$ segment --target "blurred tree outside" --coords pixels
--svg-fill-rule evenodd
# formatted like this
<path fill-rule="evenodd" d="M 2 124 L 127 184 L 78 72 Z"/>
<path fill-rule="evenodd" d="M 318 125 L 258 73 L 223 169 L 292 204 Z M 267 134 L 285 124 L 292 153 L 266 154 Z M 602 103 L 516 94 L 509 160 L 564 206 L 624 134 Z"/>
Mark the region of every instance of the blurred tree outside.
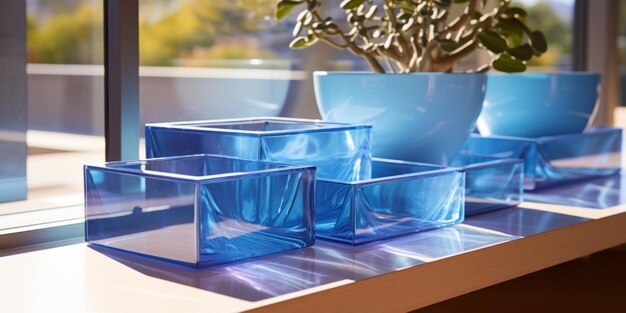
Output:
<path fill-rule="evenodd" d="M 140 64 L 148 66 L 170 66 L 190 63 L 179 60 L 249 59 L 257 58 L 264 59 L 276 58 L 271 48 L 257 33 L 273 25 L 274 0 L 140 0 L 139 34 L 140 48 Z M 58 1 L 28 0 L 34 3 L 33 9 L 28 11 L 28 58 L 30 63 L 76 64 L 103 64 L 103 17 L 101 0 L 64 0 Z"/>
<path fill-rule="evenodd" d="M 566 20 L 556 13 L 551 5 L 544 1 L 540 1 L 532 5 L 524 7 L 528 13 L 528 24 L 531 29 L 536 29 L 541 30 L 544 34 L 548 43 L 548 51 L 538 58 L 533 58 L 528 64 L 532 66 L 561 66 L 565 64 L 569 64 L 571 61 L 572 39 L 572 21 Z M 571 9 L 573 13 L 573 5 Z"/>
<path fill-rule="evenodd" d="M 275 0 L 140 0 L 140 22 L 139 33 L 141 66 L 176 66 L 194 64 L 203 64 L 203 61 L 237 59 L 274 59 L 281 54 L 280 49 L 286 49 L 290 35 L 289 28 L 281 28 L 273 18 Z M 103 64 L 103 25 L 102 0 L 28 0 L 34 9 L 28 11 L 28 39 L 29 63 L 81 64 Z M 556 66 L 567 64 L 570 58 L 572 45 L 571 22 L 556 13 L 550 3 L 539 1 L 526 6 L 530 28 L 542 29 L 549 43 L 549 50 L 541 58 L 531 60 L 530 66 Z"/>
<path fill-rule="evenodd" d="M 28 63 L 76 64 L 103 64 L 103 19 L 102 10 L 96 7 L 94 3 L 90 1 L 76 6 L 71 11 L 65 10 L 55 11 L 46 19 L 40 19 L 36 11 L 29 11 L 27 18 L 27 31 Z"/>

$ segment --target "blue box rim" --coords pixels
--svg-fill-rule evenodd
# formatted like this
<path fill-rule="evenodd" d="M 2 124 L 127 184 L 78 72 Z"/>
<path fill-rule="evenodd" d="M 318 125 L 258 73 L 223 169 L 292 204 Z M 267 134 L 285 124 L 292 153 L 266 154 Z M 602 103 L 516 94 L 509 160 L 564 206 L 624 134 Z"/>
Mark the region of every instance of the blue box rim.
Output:
<path fill-rule="evenodd" d="M 175 156 L 169 157 L 153 158 L 137 160 L 109 162 L 102 164 L 84 165 L 84 171 L 94 169 L 113 173 L 117 173 L 145 177 L 155 178 L 165 180 L 180 181 L 184 181 L 196 183 L 225 179 L 235 179 L 258 176 L 271 173 L 290 172 L 300 170 L 308 170 L 315 171 L 317 167 L 303 165 L 301 166 L 262 160 L 253 160 L 213 154 L 195 154 L 191 155 Z M 147 173 L 142 171 L 124 168 L 115 168 L 107 167 L 107 165 L 117 164 L 134 165 L 141 165 L 151 161 L 194 158 L 195 157 L 206 157 L 247 161 L 247 162 L 271 164 L 281 166 L 277 168 L 247 172 L 237 172 L 200 176 L 196 176 L 156 171 Z"/>
<path fill-rule="evenodd" d="M 332 122 L 316 119 L 282 118 L 284 117 L 265 117 L 261 117 L 239 118 L 190 121 L 170 122 L 160 123 L 147 123 L 145 126 L 146 130 L 152 128 L 171 129 L 182 130 L 194 133 L 204 133 L 208 132 L 237 134 L 258 137 L 264 136 L 283 135 L 305 133 L 330 132 L 340 130 L 365 129 L 372 129 L 372 126 L 368 124 L 356 124 L 350 123 Z M 221 128 L 191 126 L 196 124 L 209 123 L 247 122 L 256 120 L 277 121 L 316 124 L 323 124 L 328 126 L 313 129 L 293 130 L 261 131 L 238 130 Z"/>
<path fill-rule="evenodd" d="M 524 164 L 524 160 L 519 158 L 499 158 L 491 156 L 486 155 L 474 154 L 465 154 L 468 156 L 472 156 L 490 158 L 494 160 L 482 162 L 473 163 L 468 165 L 449 167 L 451 168 L 455 168 L 459 170 L 465 171 L 472 170 L 478 170 L 487 168 L 491 168 L 495 166 L 504 166 L 509 165 Z"/>
<path fill-rule="evenodd" d="M 623 129 L 618 127 L 606 126 L 599 126 L 595 127 L 590 127 L 579 133 L 565 134 L 532 138 L 532 137 L 501 136 L 495 135 L 486 136 L 477 133 L 471 134 L 471 137 L 479 138 L 508 140 L 521 141 L 533 143 L 539 143 L 547 141 L 558 140 L 563 138 L 567 138 L 580 136 L 589 135 L 597 133 L 604 133 L 614 131 L 622 131 Z"/>
<path fill-rule="evenodd" d="M 316 178 L 316 180 L 328 183 L 332 183 L 351 186 L 363 186 L 394 181 L 400 181 L 444 175 L 450 173 L 464 173 L 460 170 L 455 168 L 446 167 L 432 164 L 389 159 L 379 158 L 372 158 L 372 162 L 381 162 L 405 165 L 429 167 L 433 169 L 420 172 L 389 176 L 353 181 L 345 181 L 327 178 Z"/>

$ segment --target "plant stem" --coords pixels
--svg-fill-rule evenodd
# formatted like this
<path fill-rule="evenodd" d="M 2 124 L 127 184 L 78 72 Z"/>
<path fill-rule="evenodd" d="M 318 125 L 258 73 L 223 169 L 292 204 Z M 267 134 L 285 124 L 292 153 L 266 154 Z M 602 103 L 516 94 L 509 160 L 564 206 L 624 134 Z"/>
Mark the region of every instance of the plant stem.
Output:
<path fill-rule="evenodd" d="M 392 7 L 393 3 L 391 0 L 385 0 L 383 7 L 388 17 L 393 30 L 394 34 L 398 34 L 396 38 L 398 43 L 403 51 L 399 54 L 400 60 L 398 60 L 403 66 L 403 67 L 407 68 L 412 56 L 411 50 L 408 42 L 402 33 L 401 29 L 398 29 L 398 24 L 395 15 L 395 13 Z"/>
<path fill-rule="evenodd" d="M 433 40 L 432 40 L 427 43 L 427 44 L 424 50 L 423 49 L 423 53 L 418 60 L 418 70 L 421 72 L 427 71 L 431 71 L 432 63 L 432 51 L 435 47 L 437 43 Z"/>
<path fill-rule="evenodd" d="M 316 33 L 317 36 L 325 42 L 333 46 L 341 49 L 345 49 L 349 51 L 355 55 L 365 58 L 368 63 L 373 70 L 380 73 L 385 73 L 385 70 L 380 64 L 374 56 L 366 52 L 361 48 L 353 41 L 349 38 L 339 29 L 336 35 L 340 36 L 345 43 L 345 45 L 341 45 L 327 38 L 326 36 Z M 319 14 L 317 11 L 312 11 L 314 18 L 319 22 L 323 22 L 323 18 Z"/>
<path fill-rule="evenodd" d="M 464 25 L 465 25 L 474 9 L 476 8 L 478 0 L 470 0 L 463 14 L 453 21 L 444 29 L 440 33 L 440 35 L 443 39 L 448 33 L 453 32 L 459 29 Z"/>
<path fill-rule="evenodd" d="M 452 54 L 447 55 L 444 57 L 433 61 L 432 68 L 435 71 L 441 71 L 443 72 L 451 70 L 455 62 L 459 59 L 473 52 L 478 45 L 478 41 L 474 39 L 458 50 Z"/>
<path fill-rule="evenodd" d="M 479 29 L 490 29 L 493 17 L 489 16 L 482 21 L 474 27 L 470 34 L 464 37 L 458 39 L 458 41 L 464 40 L 464 38 L 467 38 L 465 43 L 459 48 L 451 53 L 439 58 L 434 59 L 432 66 L 433 70 L 440 71 L 445 71 L 451 69 L 456 61 L 461 58 L 469 54 L 477 48 L 479 42 L 476 38 L 476 34 Z"/>
<path fill-rule="evenodd" d="M 373 70 L 379 73 L 385 73 L 385 70 L 379 63 L 376 59 L 376 58 L 368 54 L 367 54 L 360 55 L 365 58 L 368 63 Z"/>

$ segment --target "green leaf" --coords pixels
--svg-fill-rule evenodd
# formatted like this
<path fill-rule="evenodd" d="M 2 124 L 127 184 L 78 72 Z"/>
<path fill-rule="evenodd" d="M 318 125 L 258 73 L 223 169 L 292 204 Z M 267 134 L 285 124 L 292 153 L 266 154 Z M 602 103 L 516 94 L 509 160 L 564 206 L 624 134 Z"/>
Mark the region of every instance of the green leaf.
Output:
<path fill-rule="evenodd" d="M 547 50 L 547 43 L 545 38 L 543 34 L 539 31 L 534 31 L 529 35 L 530 39 L 533 49 L 537 55 L 539 55 L 546 52 Z"/>
<path fill-rule="evenodd" d="M 289 45 L 290 48 L 295 49 L 299 49 L 306 48 L 307 46 L 306 37 L 298 37 L 291 41 L 291 42 Z"/>
<path fill-rule="evenodd" d="M 304 11 L 303 11 L 298 15 L 297 20 L 302 23 L 303 26 L 307 26 L 310 25 L 313 20 L 313 15 L 310 11 L 306 10 Z"/>
<path fill-rule="evenodd" d="M 521 45 L 524 40 L 524 25 L 518 20 L 514 18 L 506 18 L 502 19 L 499 19 L 495 29 L 499 33 L 505 38 L 509 46 L 515 47 Z"/>
<path fill-rule="evenodd" d="M 492 31 L 488 31 L 479 34 L 478 37 L 479 40 L 485 48 L 494 53 L 500 53 L 506 51 L 507 47 L 507 42 L 497 33 Z"/>
<path fill-rule="evenodd" d="M 275 17 L 278 21 L 283 19 L 290 14 L 295 7 L 303 3 L 302 1 L 286 0 L 279 0 L 277 4 L 276 12 L 275 13 Z"/>
<path fill-rule="evenodd" d="M 345 10 L 351 10 L 356 8 L 365 2 L 365 0 L 344 0 L 340 5 L 341 8 Z"/>
<path fill-rule="evenodd" d="M 524 72 L 526 69 L 526 65 L 520 60 L 512 58 L 509 54 L 501 54 L 498 58 L 492 61 L 492 67 L 496 70 L 509 73 Z"/>
<path fill-rule="evenodd" d="M 289 47 L 293 49 L 301 49 L 306 48 L 314 44 L 318 39 L 315 35 L 311 34 L 306 37 L 298 37 L 293 40 L 290 44 Z"/>
<path fill-rule="evenodd" d="M 297 22 L 292 32 L 292 36 L 295 37 L 299 35 L 302 30 L 303 24 L 302 22 Z"/>
<path fill-rule="evenodd" d="M 526 11 L 526 10 L 523 9 L 518 7 L 510 7 L 504 11 L 505 14 L 510 16 L 513 17 L 516 15 L 521 16 L 519 17 L 524 17 L 528 15 Z"/>
<path fill-rule="evenodd" d="M 365 15 L 366 19 L 370 19 L 377 14 L 378 8 L 378 6 L 376 5 L 372 5 L 368 11 Z"/>
<path fill-rule="evenodd" d="M 452 1 L 450 0 L 433 0 L 433 4 L 434 3 L 439 6 L 443 7 L 447 7 L 450 6 Z"/>
<path fill-rule="evenodd" d="M 509 46 L 517 47 L 523 44 L 524 38 L 523 33 L 509 33 L 501 32 L 501 33 L 506 39 Z"/>
<path fill-rule="evenodd" d="M 515 34 L 519 36 L 523 36 L 521 35 L 529 29 L 521 21 L 515 18 L 502 18 L 498 20 L 496 27 L 499 29 L 506 35 L 511 34 Z"/>
<path fill-rule="evenodd" d="M 506 50 L 508 51 L 506 52 L 517 59 L 521 60 L 526 61 L 532 58 L 533 54 L 533 50 L 531 46 L 528 44 L 524 44 L 517 47 Z"/>
<path fill-rule="evenodd" d="M 309 34 L 306 39 L 307 41 L 307 47 L 312 45 L 316 43 L 319 39 L 318 37 L 313 34 Z"/>
<path fill-rule="evenodd" d="M 476 11 L 472 11 L 470 14 L 470 18 L 474 20 L 479 20 L 482 16 L 482 14 L 480 12 Z"/>

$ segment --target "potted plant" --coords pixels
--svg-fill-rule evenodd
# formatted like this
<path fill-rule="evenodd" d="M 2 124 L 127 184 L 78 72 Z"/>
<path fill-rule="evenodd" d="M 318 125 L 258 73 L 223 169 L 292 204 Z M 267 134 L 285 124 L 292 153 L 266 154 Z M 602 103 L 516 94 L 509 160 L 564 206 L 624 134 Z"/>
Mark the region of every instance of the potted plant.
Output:
<path fill-rule="evenodd" d="M 510 0 L 486 1 L 464 0 L 344 0 L 339 5 L 345 14 L 345 22 L 341 23 L 321 13 L 325 8 L 321 0 L 278 0 L 276 11 L 276 19 L 283 19 L 295 10 L 299 11 L 293 32 L 294 38 L 289 47 L 296 49 L 306 48 L 320 42 L 348 51 L 365 59 L 373 72 L 318 72 L 314 73 L 315 93 L 323 119 L 373 124 L 374 128 L 374 156 L 440 164 L 448 164 L 457 153 L 474 127 L 484 100 L 487 79 L 484 72 L 491 68 L 505 72 L 523 72 L 526 68 L 526 61 L 545 52 L 547 48 L 546 40 L 541 32 L 530 29 L 524 22 L 526 13 L 522 8 L 512 6 Z M 466 73 L 454 73 L 455 62 L 477 49 L 487 49 L 492 57 L 491 62 Z"/>

